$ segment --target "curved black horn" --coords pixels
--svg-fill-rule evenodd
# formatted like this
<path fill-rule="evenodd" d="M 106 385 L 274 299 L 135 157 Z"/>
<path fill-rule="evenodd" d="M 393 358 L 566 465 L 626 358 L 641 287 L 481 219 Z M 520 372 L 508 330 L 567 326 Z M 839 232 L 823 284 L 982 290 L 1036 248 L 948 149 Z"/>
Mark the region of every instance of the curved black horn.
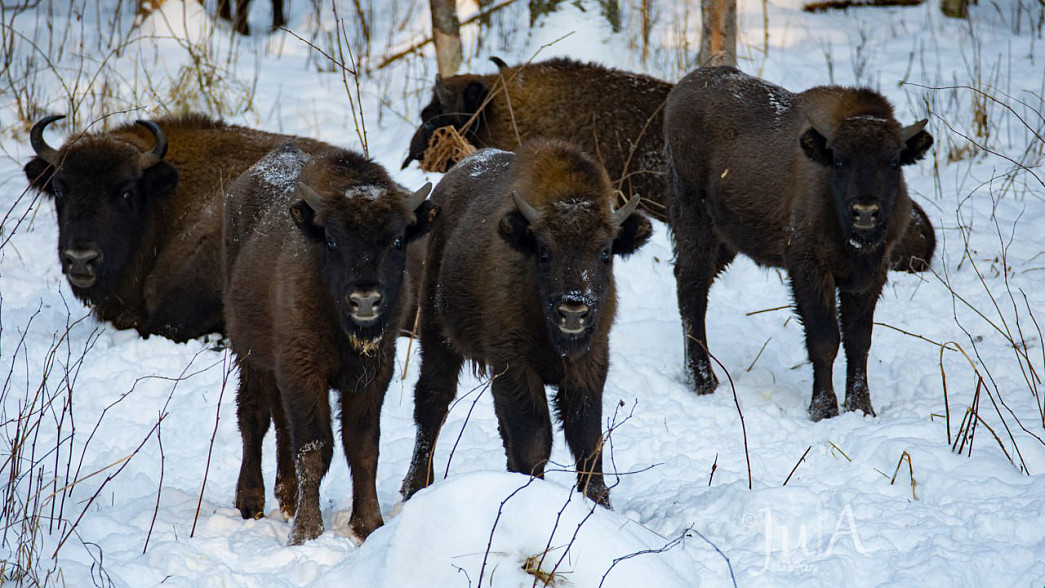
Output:
<path fill-rule="evenodd" d="M 905 143 L 915 135 L 924 130 L 928 122 L 928 119 L 923 119 L 913 124 L 902 128 L 901 133 L 902 139 Z"/>
<path fill-rule="evenodd" d="M 148 129 L 153 135 L 155 139 L 155 146 L 151 151 L 143 152 L 141 158 L 141 164 L 142 168 L 148 168 L 158 163 L 165 157 L 168 149 L 168 143 L 165 135 L 158 125 L 151 121 L 145 120 L 136 120 L 136 123 Z"/>
<path fill-rule="evenodd" d="M 523 199 L 518 193 L 519 192 L 512 190 L 512 197 L 517 209 L 526 219 L 531 224 L 537 221 L 540 216 L 536 209 Z"/>
<path fill-rule="evenodd" d="M 30 134 L 30 143 L 39 158 L 50 164 L 54 165 L 56 161 L 57 151 L 47 144 L 43 136 L 44 129 L 50 124 L 58 120 L 66 118 L 64 115 L 50 115 L 37 122 L 32 128 Z"/>
<path fill-rule="evenodd" d="M 502 72 L 509 67 L 502 59 L 496 56 L 492 56 L 488 59 L 497 66 L 498 70 Z"/>
<path fill-rule="evenodd" d="M 612 221 L 618 226 L 622 225 L 626 220 L 636 209 L 640 201 L 640 196 L 636 193 L 626 204 L 612 213 Z"/>
<path fill-rule="evenodd" d="M 412 211 L 417 209 L 427 198 L 432 189 L 432 182 L 426 182 L 423 186 L 414 192 L 408 197 L 406 202 L 408 209 Z"/>
<path fill-rule="evenodd" d="M 302 182 L 298 182 L 298 187 L 302 194 L 305 202 L 313 211 L 318 211 L 322 204 L 323 200 L 322 196 L 308 185 Z"/>

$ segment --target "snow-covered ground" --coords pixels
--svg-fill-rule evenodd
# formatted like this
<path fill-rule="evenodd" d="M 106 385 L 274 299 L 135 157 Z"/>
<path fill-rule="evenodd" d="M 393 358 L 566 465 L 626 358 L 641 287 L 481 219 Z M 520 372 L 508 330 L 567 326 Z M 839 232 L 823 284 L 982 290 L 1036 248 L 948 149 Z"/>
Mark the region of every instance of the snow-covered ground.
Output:
<path fill-rule="evenodd" d="M 383 411 L 378 493 L 386 524 L 360 546 L 347 533 L 351 486 L 340 449 L 320 491 L 327 533 L 301 547 L 285 546 L 289 530 L 272 497 L 274 442 L 266 439 L 267 518 L 244 521 L 232 505 L 240 455 L 230 355 L 201 340 L 178 344 L 100 325 L 71 294 L 54 253 L 57 235 L 52 204 L 26 192 L 21 166 L 30 158 L 25 119 L 75 111 L 78 129 L 108 113 L 116 122 L 188 107 L 220 113 L 233 122 L 362 148 L 349 101 L 361 108 L 369 153 L 408 187 L 439 176 L 399 168 L 435 71 L 430 48 L 377 69 L 382 60 L 423 37 L 428 27 L 427 1 L 360 0 L 370 33 L 368 49 L 353 1 L 336 4 L 354 55 L 370 73 L 346 80 L 300 36 L 342 61 L 331 3 L 291 3 L 287 33 L 263 34 L 271 8 L 256 1 L 250 19 L 257 36 L 241 39 L 194 1 L 171 0 L 134 29 L 131 2 L 74 0 L 3 13 L 5 70 L 0 75 L 0 244 L 0 476 L 4 481 L 0 558 L 1 583 L 119 586 L 542 586 L 524 567 L 553 575 L 557 586 L 734 586 L 827 585 L 1040 586 L 1045 582 L 1045 357 L 1040 326 L 1045 320 L 1045 170 L 1042 166 L 1045 78 L 1041 4 L 1030 0 L 1001 0 L 973 5 L 969 21 L 943 18 L 937 4 L 810 15 L 795 0 L 762 2 L 740 1 L 740 67 L 793 90 L 826 83 L 870 85 L 890 98 L 905 123 L 928 116 L 936 144 L 929 158 L 904 170 L 911 192 L 932 217 L 940 243 L 931 273 L 893 274 L 879 304 L 868 370 L 876 419 L 851 413 L 813 424 L 806 413 L 813 378 L 783 275 L 739 258 L 712 288 L 708 329 L 722 384 L 714 396 L 696 397 L 682 381 L 682 333 L 675 300 L 670 242 L 662 224 L 642 252 L 616 266 L 621 311 L 611 336 L 612 362 L 605 397 L 614 510 L 594 509 L 571 489 L 570 458 L 559 432 L 546 481 L 507 473 L 490 397 L 482 382 L 465 374 L 436 453 L 438 482 L 401 506 L 398 492 L 413 446 L 412 397 L 418 360 L 407 361 L 408 339 L 399 339 L 399 367 Z M 623 32 L 612 33 L 590 0 L 582 12 L 572 2 L 528 31 L 526 3 L 518 2 L 495 15 L 487 29 L 466 28 L 466 70 L 490 72 L 492 54 L 511 63 L 561 54 L 678 80 L 691 65 L 699 28 L 699 2 L 655 1 L 649 51 L 644 61 L 637 2 L 623 2 Z M 48 136 L 55 145 L 71 127 L 57 124 Z M 462 19 L 477 11 L 474 2 L 461 0 Z M 841 391 L 845 368 L 839 357 L 835 385 Z"/>

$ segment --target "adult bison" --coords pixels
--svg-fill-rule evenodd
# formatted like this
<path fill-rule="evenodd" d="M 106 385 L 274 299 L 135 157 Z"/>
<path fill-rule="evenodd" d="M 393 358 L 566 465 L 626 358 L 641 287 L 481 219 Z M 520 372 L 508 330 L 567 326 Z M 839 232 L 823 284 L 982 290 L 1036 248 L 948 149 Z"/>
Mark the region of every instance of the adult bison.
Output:
<path fill-rule="evenodd" d="M 351 470 L 353 494 L 350 528 L 362 540 L 383 523 L 375 487 L 381 407 L 393 368 L 397 332 L 404 319 L 411 293 L 404 283 L 407 245 L 428 231 L 438 212 L 426 198 L 430 184 L 410 195 L 392 181 L 382 167 L 354 152 L 333 148 L 310 157 L 289 143 L 273 152 L 233 182 L 226 202 L 224 229 L 227 329 L 241 372 L 237 398 L 239 425 L 244 446 L 235 503 L 244 518 L 262 516 L 264 505 L 264 487 L 261 475 L 261 443 L 271 420 L 276 424 L 277 480 L 275 491 L 283 513 L 295 516 L 289 542 L 297 545 L 323 532 L 318 486 L 329 467 L 334 447 L 328 394 L 332 387 L 339 392 L 342 443 Z"/>
<path fill-rule="evenodd" d="M 431 101 L 421 112 L 422 123 L 413 136 L 404 168 L 414 160 L 423 161 L 433 134 L 440 127 L 451 126 L 463 132 L 465 138 L 476 146 L 515 150 L 521 143 L 534 138 L 557 138 L 576 144 L 603 163 L 614 181 L 624 193 L 642 195 L 642 207 L 655 219 L 667 222 L 668 195 L 663 154 L 663 105 L 673 85 L 652 77 L 562 58 L 510 67 L 494 57 L 499 73 L 483 75 L 465 74 L 435 80 Z M 924 271 L 929 267 L 935 246 L 933 227 L 924 211 L 914 202 L 911 215 L 912 222 L 892 258 L 891 269 L 904 271 Z"/>
<path fill-rule="evenodd" d="M 708 291 L 716 275 L 741 251 L 761 265 L 786 268 L 797 310 L 805 327 L 807 350 L 814 367 L 813 392 L 809 412 L 814 421 L 839 414 L 832 382 L 832 366 L 841 338 L 847 359 L 845 408 L 874 415 L 865 374 L 875 306 L 886 278 L 890 255 L 907 230 L 912 206 L 900 167 L 920 160 L 934 141 L 922 121 L 903 128 L 895 119 L 887 99 L 871 90 L 821 86 L 796 94 L 729 67 L 700 68 L 680 81 L 668 98 L 664 126 L 671 191 L 670 213 L 677 258 L 675 268 L 679 306 L 687 332 L 687 362 L 697 393 L 711 393 L 718 384 L 709 360 L 705 328 Z"/>
<path fill-rule="evenodd" d="M 421 373 L 415 389 L 415 420 L 418 430 L 411 468 L 403 483 L 402 494 L 406 499 L 431 482 L 431 459 L 438 433 L 456 391 L 459 372 L 466 358 L 493 376 L 492 395 L 510 471 L 542 476 L 552 448 L 552 427 L 544 386 L 558 387 L 554 402 L 578 470 L 578 490 L 608 507 L 609 499 L 602 472 L 601 437 L 602 396 L 609 360 L 609 333 L 617 307 L 612 258 L 632 254 L 649 239 L 652 224 L 636 211 L 638 196 L 614 211 L 615 191 L 604 168 L 576 147 L 558 141 L 525 143 L 516 154 L 490 149 L 480 151 L 462 161 L 444 176 L 431 198 L 445 213 L 429 237 L 420 298 Z"/>
<path fill-rule="evenodd" d="M 199 114 L 126 124 L 111 131 L 76 135 L 56 150 L 43 139 L 44 129 L 62 116 L 48 116 L 34 125 L 29 136 L 36 155 L 24 168 L 32 187 L 53 198 L 57 215 L 59 258 L 74 295 L 92 308 L 97 317 L 121 329 L 135 329 L 143 336 L 158 334 L 179 342 L 224 329 L 222 314 L 221 244 L 223 192 L 232 180 L 279 144 L 292 139 L 306 149 L 316 149 L 316 142 L 230 125 Z"/>
<path fill-rule="evenodd" d="M 244 35 L 250 35 L 250 29 L 248 21 L 249 6 L 252 0 L 235 0 L 235 15 L 232 14 L 232 4 L 233 0 L 218 0 L 219 16 L 232 24 L 235 31 Z M 286 22 L 283 9 L 284 4 L 283 0 L 271 0 L 272 20 L 272 29 L 277 29 L 284 26 Z"/>

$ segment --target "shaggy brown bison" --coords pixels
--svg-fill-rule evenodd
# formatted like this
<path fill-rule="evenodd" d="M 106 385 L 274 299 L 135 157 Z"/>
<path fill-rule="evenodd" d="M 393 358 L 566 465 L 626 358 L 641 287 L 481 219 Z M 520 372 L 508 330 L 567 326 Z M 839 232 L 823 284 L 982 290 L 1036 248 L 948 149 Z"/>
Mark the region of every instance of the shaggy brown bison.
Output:
<path fill-rule="evenodd" d="M 602 394 L 608 369 L 609 333 L 617 307 L 612 257 L 630 255 L 649 239 L 652 224 L 636 211 L 638 196 L 614 211 L 615 191 L 604 168 L 577 148 L 566 143 L 537 141 L 524 144 L 516 154 L 490 149 L 478 151 L 447 172 L 432 196 L 446 216 L 430 234 L 420 297 L 421 374 L 415 389 L 415 421 L 418 428 L 412 463 L 401 490 L 406 499 L 431 482 L 431 457 L 441 425 L 456 392 L 459 372 L 466 358 L 493 375 L 492 394 L 510 471 L 542 476 L 552 446 L 552 427 L 544 386 L 558 387 L 554 402 L 578 470 L 578 490 L 608 507 L 609 499 L 602 472 L 601 439 Z"/>
<path fill-rule="evenodd" d="M 404 168 L 413 160 L 422 161 L 433 131 L 449 124 L 460 130 L 477 111 L 481 113 L 463 134 L 474 146 L 516 150 L 522 142 L 539 137 L 560 139 L 574 143 L 597 158 L 606 168 L 613 181 L 626 195 L 639 194 L 643 199 L 643 207 L 660 220 L 666 219 L 662 124 L 662 107 L 672 84 L 648 76 L 562 58 L 511 67 L 495 58 L 500 70 L 498 74 L 479 75 L 463 74 L 435 81 L 432 100 L 421 112 L 422 123 L 413 136 Z M 479 111 L 483 103 L 492 93 L 492 100 Z"/>
<path fill-rule="evenodd" d="M 43 130 L 61 116 L 47 116 L 31 128 L 31 143 L 37 155 L 24 167 L 31 185 L 54 199 L 59 231 L 58 252 L 62 267 L 76 297 L 92 307 L 97 317 L 121 329 L 135 328 L 142 336 L 157 334 L 180 341 L 223 330 L 221 260 L 220 246 L 224 190 L 232 180 L 280 143 L 292 139 L 307 149 L 316 147 L 316 142 L 234 126 L 199 115 L 136 122 L 107 131 L 76 136 L 56 150 L 43 139 Z"/>
<path fill-rule="evenodd" d="M 497 58 L 500 74 L 477 75 L 465 74 L 435 81 L 432 100 L 421 112 L 422 123 L 413 136 L 403 168 L 414 160 L 423 160 L 434 130 L 449 125 L 461 130 L 476 112 L 481 113 L 463 134 L 475 146 L 515 150 L 522 142 L 539 137 L 562 139 L 578 145 L 601 161 L 624 194 L 641 194 L 644 208 L 656 219 L 667 222 L 668 192 L 665 180 L 663 149 L 663 105 L 673 85 L 651 77 L 561 58 L 509 68 Z M 910 228 L 894 251 L 891 268 L 904 271 L 923 271 L 928 268 L 935 248 L 935 238 L 932 225 L 924 211 L 914 202 Z M 501 91 L 500 76 L 505 80 L 508 93 Z M 482 108 L 483 102 L 492 95 L 491 101 Z"/>
<path fill-rule="evenodd" d="M 908 228 L 911 204 L 900 167 L 919 161 L 934 142 L 923 121 L 901 128 L 887 99 L 871 90 L 821 86 L 796 94 L 729 67 L 702 68 L 684 77 L 670 94 L 664 115 L 671 195 L 670 212 L 677 258 L 675 268 L 679 306 L 688 335 L 687 362 L 697 393 L 711 393 L 717 385 L 706 346 L 705 319 L 708 291 L 714 279 L 740 251 L 761 265 L 787 269 L 797 312 L 805 327 L 807 350 L 814 367 L 813 392 L 809 411 L 814 421 L 839 414 L 832 382 L 832 367 L 840 341 L 844 344 L 847 367 L 845 408 L 874 415 L 868 390 L 866 369 L 875 305 L 886 279 L 889 256 Z"/>
<path fill-rule="evenodd" d="M 226 287 L 226 322 L 241 373 L 237 399 L 243 454 L 235 502 L 244 519 L 263 515 L 264 487 L 261 475 L 261 443 L 271 419 L 276 424 L 277 480 L 275 492 L 284 514 L 295 516 L 289 542 L 297 545 L 323 533 L 318 487 L 332 460 L 333 440 L 328 394 L 331 387 L 339 391 L 343 447 L 351 469 L 353 494 L 350 528 L 362 540 L 383 523 L 375 487 L 381 407 L 393 368 L 397 332 L 412 292 L 403 287 L 407 245 L 427 231 L 438 212 L 426 198 L 430 184 L 410 195 L 390 179 L 384 168 L 354 152 L 333 148 L 310 157 L 289 143 L 273 152 L 233 182 L 226 202 L 224 232 Z"/>

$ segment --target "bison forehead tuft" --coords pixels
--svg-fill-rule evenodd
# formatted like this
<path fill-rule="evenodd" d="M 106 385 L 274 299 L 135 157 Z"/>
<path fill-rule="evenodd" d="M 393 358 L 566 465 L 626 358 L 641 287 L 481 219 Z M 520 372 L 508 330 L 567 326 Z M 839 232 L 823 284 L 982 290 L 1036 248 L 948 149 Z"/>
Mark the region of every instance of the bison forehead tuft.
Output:
<path fill-rule="evenodd" d="M 344 193 L 345 198 L 350 199 L 377 200 L 388 192 L 386 187 L 373 184 L 364 184 L 351 186 L 346 189 Z"/>

